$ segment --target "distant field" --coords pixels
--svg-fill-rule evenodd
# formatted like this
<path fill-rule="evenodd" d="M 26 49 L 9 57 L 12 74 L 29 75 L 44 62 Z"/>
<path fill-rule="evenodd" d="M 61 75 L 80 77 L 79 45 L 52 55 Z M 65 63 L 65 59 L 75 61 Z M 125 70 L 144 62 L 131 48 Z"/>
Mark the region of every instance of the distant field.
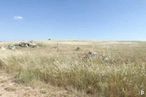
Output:
<path fill-rule="evenodd" d="M 39 82 L 46 85 L 50 84 L 53 86 L 65 89 L 71 92 L 70 95 L 62 96 L 60 97 L 146 97 L 146 94 L 141 95 L 142 90 L 146 92 L 146 42 L 134 41 L 136 42 L 129 41 L 125 42 L 109 41 L 98 41 L 100 42 L 92 41 L 36 41 L 35 43 L 40 47 L 34 48 L 21 48 L 13 50 L 5 49 L 0 49 L 0 68 L 9 74 L 15 75 L 16 82 L 20 84 L 27 85 L 34 87 L 42 87 L 41 84 L 36 84 Z M 6 47 L 10 44 L 15 44 L 15 42 L 0 42 L 0 47 Z M 50 88 L 44 88 L 47 90 Z"/>

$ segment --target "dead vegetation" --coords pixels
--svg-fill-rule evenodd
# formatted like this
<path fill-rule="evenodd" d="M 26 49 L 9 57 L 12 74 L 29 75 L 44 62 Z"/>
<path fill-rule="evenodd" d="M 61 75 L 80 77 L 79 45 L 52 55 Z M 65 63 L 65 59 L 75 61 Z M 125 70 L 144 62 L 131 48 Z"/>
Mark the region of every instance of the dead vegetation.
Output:
<path fill-rule="evenodd" d="M 21 83 L 27 85 L 31 85 L 39 81 L 47 85 L 48 84 L 66 89 L 69 91 L 78 91 L 79 95 L 81 95 L 77 97 L 141 97 L 140 92 L 142 90 L 146 91 L 146 51 L 146 42 L 132 42 L 126 44 L 121 42 L 117 43 L 101 42 L 87 42 L 87 44 L 83 43 L 83 46 L 79 43 L 74 43 L 70 42 L 54 42 L 48 41 L 50 42 L 39 42 L 41 45 L 41 47 L 32 49 L 28 49 L 8 50 L 4 51 L 0 50 L 0 67 L 8 73 L 13 73 L 16 77 L 16 82 Z M 75 51 L 74 49 L 79 46 L 81 50 Z M 58 50 L 54 47 L 57 46 Z M 76 96 L 69 96 L 72 97 L 76 97 Z M 64 97 L 69 97 L 68 95 Z"/>

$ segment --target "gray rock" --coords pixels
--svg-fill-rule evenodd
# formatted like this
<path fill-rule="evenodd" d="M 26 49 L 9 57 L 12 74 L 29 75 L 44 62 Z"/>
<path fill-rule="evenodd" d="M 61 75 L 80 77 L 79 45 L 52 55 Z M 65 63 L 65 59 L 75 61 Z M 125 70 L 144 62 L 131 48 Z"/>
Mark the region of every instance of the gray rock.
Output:
<path fill-rule="evenodd" d="M 15 50 L 16 48 L 16 46 L 14 45 L 8 45 L 8 47 L 7 48 L 11 50 Z"/>
<path fill-rule="evenodd" d="M 29 47 L 33 48 L 38 47 L 38 45 L 32 41 L 28 41 L 30 42 L 21 42 L 17 45 L 21 47 L 27 47 L 25 48 Z"/>
<path fill-rule="evenodd" d="M 97 53 L 96 52 L 92 52 L 90 51 L 84 55 L 83 59 L 87 60 L 90 59 L 90 60 L 97 59 Z"/>
<path fill-rule="evenodd" d="M 94 52 L 89 51 L 88 54 L 89 58 L 96 59 L 97 58 L 97 54 L 98 53 Z"/>
<path fill-rule="evenodd" d="M 8 45 L 8 47 L 6 48 L 13 50 L 17 48 L 29 48 L 27 47 L 32 48 L 38 47 L 38 45 L 32 41 L 28 41 L 30 42 L 21 42 L 14 44 Z"/>
<path fill-rule="evenodd" d="M 33 48 L 38 47 L 38 45 L 32 41 L 31 40 L 28 44 L 29 47 Z"/>
<path fill-rule="evenodd" d="M 22 47 L 29 47 L 29 43 L 25 42 L 21 42 L 17 44 L 19 45 L 17 46 Z"/>

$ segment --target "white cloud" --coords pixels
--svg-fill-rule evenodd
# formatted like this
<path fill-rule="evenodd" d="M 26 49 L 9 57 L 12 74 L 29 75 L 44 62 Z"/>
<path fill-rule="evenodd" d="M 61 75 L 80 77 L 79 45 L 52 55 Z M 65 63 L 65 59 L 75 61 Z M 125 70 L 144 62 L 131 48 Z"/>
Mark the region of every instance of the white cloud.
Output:
<path fill-rule="evenodd" d="M 22 20 L 24 18 L 21 16 L 14 16 L 14 20 Z"/>

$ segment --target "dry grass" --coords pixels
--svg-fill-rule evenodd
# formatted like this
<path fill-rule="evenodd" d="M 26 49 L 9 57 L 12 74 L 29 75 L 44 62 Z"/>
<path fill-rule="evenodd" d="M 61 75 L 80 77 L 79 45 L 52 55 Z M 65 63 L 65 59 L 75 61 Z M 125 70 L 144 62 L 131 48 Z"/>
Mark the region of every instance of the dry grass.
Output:
<path fill-rule="evenodd" d="M 30 84 L 33 82 L 41 81 L 45 84 L 50 84 L 68 89 L 73 88 L 75 90 L 84 92 L 85 95 L 83 97 L 87 96 L 92 97 L 144 97 L 145 95 L 141 96 L 139 91 L 143 90 L 146 91 L 146 42 L 60 42 L 50 41 L 48 42 L 39 42 L 40 48 L 29 49 L 30 48 L 11 51 L 11 50 L 0 51 L 0 68 L 10 73 L 12 73 L 16 75 L 17 82 L 26 84 Z M 82 60 L 83 54 L 89 51 L 93 51 L 97 52 L 97 59 L 88 59 Z M 75 49 L 80 46 L 80 50 L 76 51 Z M 2 42 L 0 45 L 3 45 Z"/>

